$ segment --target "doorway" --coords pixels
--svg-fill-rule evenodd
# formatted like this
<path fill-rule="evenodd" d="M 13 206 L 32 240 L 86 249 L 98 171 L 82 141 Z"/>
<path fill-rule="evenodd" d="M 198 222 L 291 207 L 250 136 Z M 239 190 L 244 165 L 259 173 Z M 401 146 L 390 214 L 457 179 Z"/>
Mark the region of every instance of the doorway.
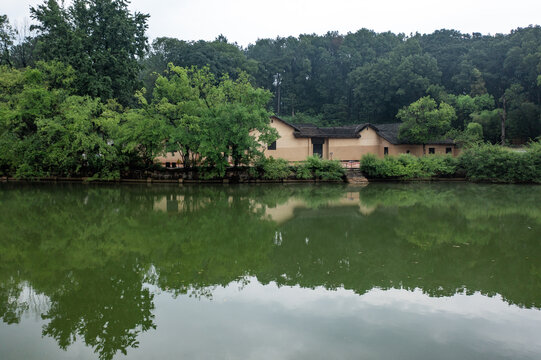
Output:
<path fill-rule="evenodd" d="M 323 158 L 323 145 L 325 141 L 325 139 L 323 138 L 311 138 L 311 140 L 313 147 L 313 155 L 317 155 L 321 158 Z"/>
<path fill-rule="evenodd" d="M 321 159 L 323 156 L 323 144 L 313 144 L 313 155 L 318 155 Z"/>

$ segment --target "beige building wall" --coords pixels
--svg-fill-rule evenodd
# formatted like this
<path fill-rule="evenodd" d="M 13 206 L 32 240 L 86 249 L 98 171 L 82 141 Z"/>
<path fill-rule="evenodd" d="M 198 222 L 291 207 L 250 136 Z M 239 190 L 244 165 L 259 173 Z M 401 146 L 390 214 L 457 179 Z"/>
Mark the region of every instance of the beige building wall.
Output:
<path fill-rule="evenodd" d="M 417 156 L 430 155 L 430 148 L 434 148 L 434 155 L 446 155 L 447 148 L 451 148 L 451 155 L 456 156 L 458 155 L 457 148 L 453 145 L 425 145 L 424 154 L 423 153 L 423 145 L 416 144 L 406 145 L 408 144 L 400 145 L 395 145 L 388 142 L 387 140 L 383 139 L 382 141 L 381 152 L 380 156 L 383 156 L 385 147 L 389 147 L 388 154 L 390 155 L 394 155 L 394 156 L 410 152 L 410 154 Z"/>
<path fill-rule="evenodd" d="M 360 132 L 360 138 L 335 138 L 327 139 L 329 146 L 329 153 L 327 158 L 335 160 L 346 161 L 352 160 L 357 161 L 364 155 L 369 153 L 378 154 L 381 146 L 381 137 L 371 128 L 367 127 Z M 332 151 L 332 157 L 330 154 Z"/>
<path fill-rule="evenodd" d="M 280 137 L 276 142 L 276 150 L 271 150 L 265 149 L 264 153 L 266 157 L 283 158 L 292 161 L 302 161 L 312 154 L 312 145 L 309 138 L 296 138 L 293 134 L 295 129 L 276 118 L 271 118 L 271 126 L 275 128 L 278 132 Z M 325 145 L 323 150 L 325 154 Z"/>
<path fill-rule="evenodd" d="M 170 163 L 176 163 L 178 167 L 180 163 L 181 165 L 182 160 L 181 156 L 179 152 L 168 152 L 163 156 L 157 157 L 155 161 L 163 165 L 167 162 Z"/>
<path fill-rule="evenodd" d="M 384 148 L 389 147 L 388 154 L 394 156 L 406 153 L 409 151 L 410 154 L 417 156 L 430 155 L 430 148 L 434 148 L 434 154 L 439 155 L 445 155 L 447 148 L 451 148 L 451 155 L 456 156 L 458 155 L 457 148 L 453 145 L 425 145 L 425 154 L 423 154 L 423 145 L 416 144 L 412 144 L 396 145 L 390 143 L 386 140 L 382 138 L 382 143 L 381 147 L 380 156 L 384 156 Z"/>
<path fill-rule="evenodd" d="M 385 147 L 388 147 L 388 155 L 396 156 L 402 154 L 409 153 L 415 156 L 423 156 L 423 149 L 422 145 L 410 144 L 412 145 L 396 145 L 392 144 L 386 140 L 382 138 L 381 147 L 378 153 L 378 157 L 384 157 Z"/>

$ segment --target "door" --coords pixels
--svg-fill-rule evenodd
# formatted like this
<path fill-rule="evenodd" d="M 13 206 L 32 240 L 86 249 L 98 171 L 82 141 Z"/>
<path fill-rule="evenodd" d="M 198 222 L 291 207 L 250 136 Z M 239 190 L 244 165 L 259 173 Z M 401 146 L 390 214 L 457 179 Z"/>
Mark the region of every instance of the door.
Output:
<path fill-rule="evenodd" d="M 321 159 L 323 156 L 323 144 L 313 144 L 313 155 L 318 155 Z"/>
<path fill-rule="evenodd" d="M 311 138 L 311 141 L 313 145 L 313 155 L 317 155 L 321 158 L 323 158 L 323 145 L 325 141 L 325 139 L 323 138 Z"/>

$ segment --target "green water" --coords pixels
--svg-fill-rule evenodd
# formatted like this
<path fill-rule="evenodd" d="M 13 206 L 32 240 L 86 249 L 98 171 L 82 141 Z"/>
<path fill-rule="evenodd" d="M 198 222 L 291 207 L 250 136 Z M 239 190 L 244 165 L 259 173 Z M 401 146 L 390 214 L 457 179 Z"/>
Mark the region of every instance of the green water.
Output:
<path fill-rule="evenodd" d="M 541 351 L 541 186 L 458 184 L 372 184 L 365 187 L 329 186 L 206 186 L 19 184 L 0 183 L 0 359 L 124 359 L 168 359 L 540 359 Z"/>

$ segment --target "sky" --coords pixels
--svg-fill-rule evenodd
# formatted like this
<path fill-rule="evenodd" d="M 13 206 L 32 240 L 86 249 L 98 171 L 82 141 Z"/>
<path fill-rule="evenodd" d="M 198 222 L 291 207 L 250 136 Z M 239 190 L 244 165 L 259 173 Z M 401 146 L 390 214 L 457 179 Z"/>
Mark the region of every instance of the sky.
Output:
<path fill-rule="evenodd" d="M 379 32 L 390 31 L 397 33 L 429 33 L 442 28 L 459 30 L 464 33 L 480 32 L 484 34 L 508 33 L 513 29 L 541 23 L 541 0 L 445 0 L 272 0 L 132 0 L 130 6 L 132 10 L 150 14 L 148 34 L 150 39 L 163 36 L 173 37 L 185 40 L 212 40 L 222 33 L 231 42 L 235 42 L 244 47 L 260 38 L 274 38 L 278 36 L 297 36 L 304 33 L 324 34 L 328 31 L 337 31 L 344 34 L 366 28 Z M 0 14 L 7 14 L 11 21 L 21 25 L 25 18 L 29 21 L 29 6 L 43 3 L 44 0 L 0 0 Z"/>

